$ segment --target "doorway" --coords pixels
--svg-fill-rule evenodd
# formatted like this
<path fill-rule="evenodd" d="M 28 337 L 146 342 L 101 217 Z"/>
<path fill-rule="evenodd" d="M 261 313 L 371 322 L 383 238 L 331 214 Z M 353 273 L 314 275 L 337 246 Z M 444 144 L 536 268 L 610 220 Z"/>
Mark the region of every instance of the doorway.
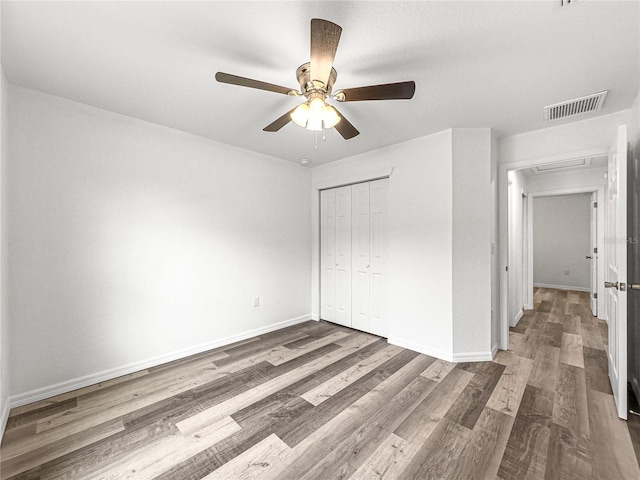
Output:
<path fill-rule="evenodd" d="M 526 308 L 533 308 L 534 269 L 533 250 L 533 204 L 537 198 L 576 194 L 593 194 L 595 199 L 594 205 L 604 203 L 607 158 L 604 153 L 584 159 L 578 167 L 576 160 L 558 159 L 553 168 L 551 163 L 524 162 L 512 168 L 506 165 L 501 167 L 501 178 L 507 181 L 499 188 L 501 209 L 500 218 L 501 245 L 507 245 L 507 249 L 501 248 L 500 259 L 503 265 L 500 281 L 501 285 L 500 304 L 500 348 L 507 350 L 509 343 L 509 327 L 517 323 Z M 600 299 L 604 298 L 604 291 L 602 273 L 604 269 L 604 255 L 598 255 L 593 269 L 600 273 L 593 288 L 593 296 Z M 599 228 L 595 248 L 603 251 L 604 242 L 603 229 Z M 600 207 L 595 214 L 595 222 L 602 226 L 605 220 L 604 209 Z M 589 264 L 589 246 L 582 253 L 581 261 L 585 267 Z M 606 310 L 602 308 L 597 311 L 599 319 L 606 319 Z"/>
<path fill-rule="evenodd" d="M 598 294 L 595 290 L 597 282 L 591 277 L 597 275 L 597 238 L 592 240 L 592 232 L 598 231 L 597 216 L 591 212 L 597 210 L 597 202 L 591 200 L 596 192 L 560 195 L 540 195 L 533 197 L 532 220 L 533 240 L 532 244 L 533 254 L 533 286 L 538 287 L 588 293 L 592 311 L 597 311 Z"/>
<path fill-rule="evenodd" d="M 579 163 L 583 165 L 589 160 L 606 161 L 608 171 L 603 174 L 604 184 L 599 178 L 593 188 L 586 187 L 584 174 L 579 176 L 579 186 L 574 184 L 569 186 L 564 182 L 551 182 L 562 194 L 590 191 L 598 192 L 597 203 L 606 207 L 606 221 L 600 222 L 603 214 L 598 214 L 598 224 L 604 227 L 604 236 L 597 235 L 604 240 L 597 245 L 599 258 L 606 261 L 606 268 L 597 269 L 602 273 L 597 279 L 599 300 L 606 299 L 604 308 L 596 309 L 600 317 L 603 310 L 608 318 L 608 346 L 606 351 L 608 362 L 608 374 L 613 392 L 618 415 L 623 419 L 627 419 L 627 294 L 627 195 L 627 125 L 620 125 L 617 129 L 610 148 L 598 155 L 594 155 L 589 158 L 560 159 L 556 157 L 545 164 L 533 161 L 524 161 L 517 164 L 504 165 L 499 168 L 500 174 L 500 225 L 501 245 L 506 245 L 507 249 L 501 248 L 501 260 L 506 269 L 501 273 L 500 326 L 500 348 L 509 349 L 508 306 L 510 301 L 509 296 L 514 277 L 508 275 L 510 254 L 508 249 L 511 245 L 508 238 L 509 214 L 507 181 L 512 173 L 517 173 L 518 169 L 528 168 L 540 170 L 562 169 L 564 164 L 569 167 L 574 167 Z M 600 295 L 601 289 L 606 288 L 607 295 Z M 604 207 L 597 210 L 604 211 Z"/>

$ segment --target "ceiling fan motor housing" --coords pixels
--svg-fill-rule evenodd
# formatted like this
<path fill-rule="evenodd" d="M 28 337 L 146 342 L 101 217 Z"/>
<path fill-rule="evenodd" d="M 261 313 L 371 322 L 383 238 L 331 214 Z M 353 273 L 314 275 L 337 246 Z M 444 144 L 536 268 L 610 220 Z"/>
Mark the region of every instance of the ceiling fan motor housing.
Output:
<path fill-rule="evenodd" d="M 331 94 L 332 89 L 337 77 L 337 73 L 335 69 L 331 67 L 331 72 L 326 85 L 322 82 L 317 80 L 313 81 L 310 77 L 310 61 L 297 68 L 296 75 L 300 86 L 300 90 L 305 97 L 310 98 L 311 93 L 321 94 L 323 99 Z"/>

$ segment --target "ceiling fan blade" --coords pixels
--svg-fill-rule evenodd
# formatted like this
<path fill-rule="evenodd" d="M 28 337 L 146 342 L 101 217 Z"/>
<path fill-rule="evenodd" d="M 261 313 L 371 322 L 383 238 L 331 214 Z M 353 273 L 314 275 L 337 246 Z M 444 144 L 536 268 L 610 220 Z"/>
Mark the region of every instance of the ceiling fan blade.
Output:
<path fill-rule="evenodd" d="M 234 85 L 242 86 L 256 89 L 269 91 L 277 93 L 293 95 L 297 95 L 300 93 L 295 90 L 285 87 L 260 81 L 221 72 L 217 72 L 215 77 L 218 82 Z"/>
<path fill-rule="evenodd" d="M 344 116 L 343 114 L 336 109 L 337 112 L 341 119 L 334 127 L 346 141 L 356 136 L 360 133 Z"/>
<path fill-rule="evenodd" d="M 340 26 L 326 20 L 313 18 L 311 21 L 311 37 L 310 60 L 310 81 L 319 81 L 326 85 L 329 79 L 342 30 Z"/>
<path fill-rule="evenodd" d="M 270 132 L 276 132 L 278 131 L 291 121 L 291 114 L 297 107 L 297 106 L 292 109 L 286 113 L 264 128 L 263 127 L 263 131 Z"/>
<path fill-rule="evenodd" d="M 356 101 L 375 100 L 407 99 L 411 99 L 415 92 L 415 81 L 402 82 L 360 87 L 341 90 L 335 93 L 335 99 L 342 102 Z"/>

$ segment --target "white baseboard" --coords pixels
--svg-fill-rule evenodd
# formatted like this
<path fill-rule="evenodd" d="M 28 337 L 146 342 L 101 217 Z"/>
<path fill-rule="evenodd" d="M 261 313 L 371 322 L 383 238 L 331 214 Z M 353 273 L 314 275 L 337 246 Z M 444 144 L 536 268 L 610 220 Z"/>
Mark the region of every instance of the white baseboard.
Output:
<path fill-rule="evenodd" d="M 395 345 L 423 354 L 438 358 L 446 361 L 453 362 L 453 358 L 452 354 L 432 349 L 426 348 L 422 345 L 416 344 L 412 342 L 397 338 L 389 337 L 387 340 L 389 344 Z"/>
<path fill-rule="evenodd" d="M 447 361 L 452 362 L 468 362 L 491 361 L 493 357 L 491 351 L 483 352 L 467 352 L 451 354 L 437 350 L 426 348 L 422 345 L 416 344 L 412 342 L 401 339 L 390 337 L 387 343 L 395 345 L 423 354 Z"/>
<path fill-rule="evenodd" d="M 166 363 L 227 345 L 256 336 L 310 320 L 312 316 L 308 314 L 281 322 L 191 347 L 118 367 L 72 379 L 52 385 L 36 389 L 15 395 L 12 395 L 7 403 L 6 408 L 14 408 L 92 385 Z"/>
<path fill-rule="evenodd" d="M 494 358 L 491 351 L 484 352 L 473 352 L 453 353 L 453 361 L 458 363 L 465 362 L 475 362 L 490 361 Z"/>
<path fill-rule="evenodd" d="M 6 398 L 3 404 L 4 406 L 0 415 L 0 442 L 2 441 L 4 434 L 10 411 L 11 406 L 10 405 L 10 399 Z"/>
<path fill-rule="evenodd" d="M 510 324 L 510 327 L 514 327 L 517 326 L 518 323 L 522 317 L 524 313 L 524 310 L 520 310 L 519 312 Z"/>
<path fill-rule="evenodd" d="M 497 354 L 499 349 L 499 345 L 497 344 L 496 344 L 492 346 L 491 354 L 492 356 L 492 360 L 494 359 Z"/>
<path fill-rule="evenodd" d="M 534 283 L 534 287 L 546 288 L 553 289 L 566 290 L 571 291 L 590 292 L 590 289 L 587 287 L 582 287 L 570 286 L 560 285 L 546 284 L 538 283 Z"/>

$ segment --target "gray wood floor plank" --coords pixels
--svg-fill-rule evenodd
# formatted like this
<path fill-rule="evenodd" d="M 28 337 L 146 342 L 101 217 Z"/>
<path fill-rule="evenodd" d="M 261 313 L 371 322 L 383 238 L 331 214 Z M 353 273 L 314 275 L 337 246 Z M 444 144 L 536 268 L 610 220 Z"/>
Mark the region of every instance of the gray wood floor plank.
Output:
<path fill-rule="evenodd" d="M 428 379 L 418 377 L 391 399 L 358 428 L 340 441 L 335 442 L 330 452 L 310 467 L 299 480 L 306 480 L 328 478 L 349 478 L 383 442 L 393 431 L 435 387 L 434 382 Z"/>
<path fill-rule="evenodd" d="M 299 479 L 305 474 L 309 467 L 322 459 L 333 449 L 333 445 L 350 435 L 408 385 L 413 381 L 430 382 L 435 386 L 436 383 L 423 377 L 417 378 L 434 360 L 423 355 L 419 355 L 405 365 L 323 425 L 313 431 L 302 441 L 292 448 L 291 462 L 275 472 L 272 478 L 285 479 Z M 329 402 L 324 402 L 321 406 Z"/>
<path fill-rule="evenodd" d="M 446 418 L 442 418 L 431 435 L 414 456 L 400 476 L 404 480 L 444 479 L 453 478 L 474 478 L 467 476 L 451 477 L 453 466 L 457 463 L 459 454 L 470 441 L 472 434 L 470 430 Z"/>
<path fill-rule="evenodd" d="M 435 385 L 432 392 L 420 403 L 398 427 L 393 433 L 417 446 L 421 446 L 437 427 L 439 423 L 461 394 L 474 376 L 469 372 L 459 369 L 453 369 L 443 380 Z"/>
<path fill-rule="evenodd" d="M 586 381 L 586 385 L 588 389 L 599 391 L 606 394 L 613 395 L 608 375 L 608 363 L 606 351 L 587 347 L 583 347 Z"/>
<path fill-rule="evenodd" d="M 468 440 L 463 446 L 459 452 L 458 458 L 448 466 L 447 473 L 448 478 L 471 479 L 494 479 L 497 475 L 502 457 L 514 422 L 514 418 L 489 408 L 484 408 Z"/>
<path fill-rule="evenodd" d="M 295 446 L 321 427 L 337 416 L 351 405 L 417 357 L 416 352 L 405 351 L 386 362 L 375 371 L 371 372 L 316 407 L 312 411 L 302 415 L 276 431 L 279 437 L 291 447 Z"/>
<path fill-rule="evenodd" d="M 553 393 L 527 385 L 500 465 L 498 475 L 505 480 L 532 478 L 543 478 L 546 470 L 546 458 L 548 450 L 554 399 Z"/>
<path fill-rule="evenodd" d="M 472 378 L 450 409 L 446 412 L 446 417 L 470 429 L 474 428 L 484 408 L 496 385 L 504 372 L 505 366 L 489 362 L 483 362 L 479 365 L 486 367 L 482 370 L 477 370 Z"/>
<path fill-rule="evenodd" d="M 401 474 L 417 451 L 417 448 L 392 433 L 347 480 L 397 480 L 401 478 Z"/>

